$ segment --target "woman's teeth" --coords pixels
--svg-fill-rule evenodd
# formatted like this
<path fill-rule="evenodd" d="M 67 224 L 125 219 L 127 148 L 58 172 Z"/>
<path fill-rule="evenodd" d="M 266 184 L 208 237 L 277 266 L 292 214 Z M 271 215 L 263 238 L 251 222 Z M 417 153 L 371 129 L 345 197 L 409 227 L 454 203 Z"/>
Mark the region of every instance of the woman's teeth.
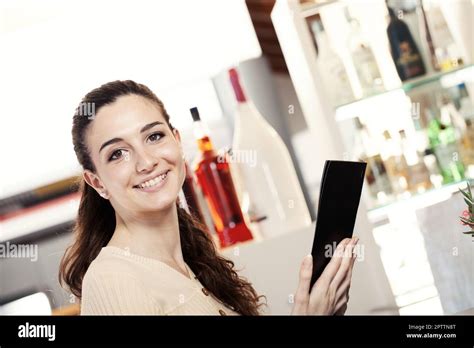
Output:
<path fill-rule="evenodd" d="M 168 172 L 165 173 L 153 179 L 143 183 L 137 186 L 140 188 L 152 187 L 156 185 L 165 179 L 168 173 Z"/>

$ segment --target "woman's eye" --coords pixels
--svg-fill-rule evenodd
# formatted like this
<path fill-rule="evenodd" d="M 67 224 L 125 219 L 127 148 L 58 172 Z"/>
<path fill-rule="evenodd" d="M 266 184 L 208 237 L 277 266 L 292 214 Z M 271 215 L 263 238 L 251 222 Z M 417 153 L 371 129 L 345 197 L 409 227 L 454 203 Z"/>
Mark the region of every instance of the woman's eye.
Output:
<path fill-rule="evenodd" d="M 147 138 L 153 142 L 160 140 L 165 135 L 161 132 L 157 132 L 152 134 Z"/>
<path fill-rule="evenodd" d="M 109 158 L 109 161 L 112 161 L 120 158 L 122 155 L 123 150 L 122 149 L 118 149 L 113 152 Z"/>

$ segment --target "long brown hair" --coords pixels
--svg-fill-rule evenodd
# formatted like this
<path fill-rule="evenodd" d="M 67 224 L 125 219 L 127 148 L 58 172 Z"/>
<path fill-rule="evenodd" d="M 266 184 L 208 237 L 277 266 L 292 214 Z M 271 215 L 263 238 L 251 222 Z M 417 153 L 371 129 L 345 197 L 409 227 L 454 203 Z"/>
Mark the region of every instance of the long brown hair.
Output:
<path fill-rule="evenodd" d="M 234 262 L 219 255 L 213 241 L 205 227 L 177 204 L 181 245 L 184 259 L 202 284 L 206 288 L 223 303 L 242 315 L 259 315 L 260 298 L 266 296 L 258 296 L 251 284 L 244 278 L 240 277 L 234 269 Z M 72 245 L 68 247 L 61 261 L 59 279 L 61 286 L 65 283 L 76 297 L 81 298 L 82 286 L 82 281 L 87 270 L 92 261 L 97 257 L 102 248 L 108 244 L 114 232 L 116 224 L 115 217 L 115 212 L 109 200 L 103 198 L 81 178 L 79 184 L 81 196 L 77 217 L 73 231 L 75 239 Z M 156 104 L 164 117 L 170 129 L 174 129 L 170 122 L 170 118 L 161 100 L 147 87 L 130 80 L 110 82 L 89 92 L 82 100 L 73 118 L 72 136 L 75 153 L 82 167 L 95 173 L 96 171 L 86 144 L 86 132 L 93 119 L 92 115 L 84 115 L 84 109 L 94 110 L 96 114 L 99 109 L 105 105 L 113 103 L 118 97 L 133 94 L 144 97 Z"/>

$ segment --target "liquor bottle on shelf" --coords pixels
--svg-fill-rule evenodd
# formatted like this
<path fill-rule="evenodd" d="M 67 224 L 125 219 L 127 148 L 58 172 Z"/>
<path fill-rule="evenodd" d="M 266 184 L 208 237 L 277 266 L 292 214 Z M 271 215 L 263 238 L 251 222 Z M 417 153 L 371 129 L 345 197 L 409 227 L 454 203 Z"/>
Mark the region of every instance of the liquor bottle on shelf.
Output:
<path fill-rule="evenodd" d="M 445 99 L 440 111 L 443 119 L 445 119 L 451 122 L 455 131 L 455 136 L 459 146 L 460 153 L 459 154 L 465 169 L 470 173 L 472 172 L 472 166 L 474 163 L 472 160 L 472 119 L 463 117 L 463 115 L 456 108 L 453 102 L 448 99 Z"/>
<path fill-rule="evenodd" d="M 470 119 L 466 119 L 466 131 L 462 139 L 462 156 L 466 165 L 467 169 L 467 174 L 469 178 L 474 178 L 474 120 Z"/>
<path fill-rule="evenodd" d="M 443 177 L 440 171 L 440 166 L 432 148 L 428 147 L 422 152 L 423 157 L 423 161 L 425 165 L 429 172 L 430 180 L 434 188 L 441 188 L 443 184 Z"/>
<path fill-rule="evenodd" d="M 197 140 L 200 153 L 196 160 L 194 167 L 194 171 L 209 208 L 215 229 L 219 239 L 221 247 L 226 247 L 236 243 L 253 239 L 252 233 L 245 222 L 234 186 L 229 166 L 229 163 L 226 156 L 218 156 L 214 148 L 206 130 L 200 119 L 198 109 L 194 107 L 190 110 L 193 118 L 194 134 Z"/>
<path fill-rule="evenodd" d="M 448 71 L 463 64 L 462 58 L 459 52 L 459 49 L 453 38 L 451 31 L 448 26 L 439 4 L 432 1 L 426 1 L 421 3 L 421 7 L 422 7 L 433 43 L 437 63 L 442 71 Z"/>
<path fill-rule="evenodd" d="M 459 112 L 465 120 L 474 120 L 474 106 L 473 101 L 470 96 L 465 83 L 461 83 L 456 86 L 455 90 L 457 94 L 455 101 L 457 104 L 456 106 Z"/>
<path fill-rule="evenodd" d="M 425 112 L 420 112 L 419 114 L 413 115 L 412 119 L 414 124 L 415 132 L 415 140 L 413 146 L 417 153 L 420 159 L 424 164 L 428 172 L 429 178 L 432 186 L 439 188 L 442 186 L 443 178 L 440 172 L 439 165 L 435 155 L 430 145 L 430 141 L 427 132 L 427 123 L 423 116 Z M 428 97 L 424 96 L 418 103 L 421 104 L 420 110 L 424 110 L 427 105 L 429 104 Z"/>
<path fill-rule="evenodd" d="M 425 9 L 423 5 L 423 0 L 420 0 L 418 8 L 420 16 L 421 17 L 419 21 L 420 25 L 420 32 L 424 32 L 426 43 L 430 56 L 431 65 L 434 71 L 440 71 L 441 67 L 437 57 L 435 47 L 432 36 L 430 28 L 428 24 L 428 21 Z"/>
<path fill-rule="evenodd" d="M 382 92 L 384 89 L 383 81 L 375 57 L 368 41 L 363 36 L 361 30 L 359 21 L 351 15 L 347 6 L 345 12 L 346 19 L 350 25 L 350 32 L 348 38 L 348 44 L 361 87 L 363 96 L 368 96 L 377 93 Z"/>
<path fill-rule="evenodd" d="M 354 100 L 354 95 L 345 66 L 337 53 L 333 50 L 328 38 L 320 16 L 316 15 L 310 23 L 311 29 L 318 48 L 318 52 L 317 63 L 325 86 L 329 93 L 333 105 L 339 105 L 347 103 Z"/>
<path fill-rule="evenodd" d="M 427 72 L 419 50 L 407 25 L 407 24 L 397 17 L 394 10 L 390 7 L 388 8 L 390 19 L 387 29 L 387 33 L 393 59 L 399 76 L 402 81 L 405 81 L 411 78 L 423 75 Z"/>
<path fill-rule="evenodd" d="M 203 224 L 206 225 L 205 221 L 203 211 L 202 213 L 202 208 L 199 202 L 198 193 L 199 188 L 196 186 L 192 170 L 189 167 L 188 163 L 185 161 L 185 166 L 186 174 L 182 189 L 186 202 L 189 212 L 192 215 L 197 219 Z"/>
<path fill-rule="evenodd" d="M 251 211 L 265 218 L 258 222 L 258 229 L 264 238 L 275 236 L 287 232 L 303 228 L 311 224 L 311 219 L 291 157 L 282 139 L 275 130 L 260 113 L 251 100 L 247 98 L 240 83 L 237 69 L 229 69 L 229 77 L 237 101 L 232 152 L 234 159 L 232 166 L 238 181 L 238 187 L 246 192 L 239 197 L 247 196 Z"/>
<path fill-rule="evenodd" d="M 393 189 L 391 185 L 387 170 L 381 156 L 377 151 L 377 146 L 374 146 L 367 129 L 357 116 L 355 119 L 355 124 L 359 134 L 360 144 L 357 151 L 359 159 L 367 163 L 366 174 L 366 178 L 370 193 L 379 204 L 384 204 L 393 199 Z"/>
<path fill-rule="evenodd" d="M 408 170 L 406 161 L 401 148 L 397 143 L 391 136 L 389 132 L 386 129 L 383 134 L 385 139 L 381 151 L 381 156 L 387 170 L 388 175 L 391 181 L 392 186 L 395 194 L 399 195 L 403 195 L 407 191 L 408 187 Z"/>
<path fill-rule="evenodd" d="M 411 143 L 407 137 L 404 130 L 400 130 L 399 134 L 401 141 L 402 149 L 408 168 L 408 188 L 411 192 L 420 193 L 425 191 L 431 188 L 432 184 L 430 178 L 430 173 L 424 162 L 422 158 L 417 151 L 416 145 Z"/>
<path fill-rule="evenodd" d="M 436 157 L 440 167 L 441 173 L 443 177 L 443 184 L 446 184 L 459 181 L 464 179 L 464 166 L 460 157 L 460 154 L 456 137 L 456 132 L 447 113 L 441 114 L 442 119 L 436 118 L 434 110 L 430 109 L 427 112 L 429 121 L 428 126 L 428 136 L 430 140 L 430 144 Z"/>

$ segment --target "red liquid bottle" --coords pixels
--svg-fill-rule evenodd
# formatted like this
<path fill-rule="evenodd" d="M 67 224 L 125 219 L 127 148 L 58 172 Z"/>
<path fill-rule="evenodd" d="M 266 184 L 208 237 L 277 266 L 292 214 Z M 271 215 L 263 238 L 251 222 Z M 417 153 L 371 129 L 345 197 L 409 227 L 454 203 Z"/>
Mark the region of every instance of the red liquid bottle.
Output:
<path fill-rule="evenodd" d="M 225 155 L 217 155 L 209 138 L 201 122 L 197 108 L 191 108 L 191 113 L 193 118 L 195 135 L 197 139 L 200 154 L 195 163 L 194 170 L 198 181 L 208 205 L 216 232 L 218 236 L 221 247 L 226 247 L 236 243 L 253 239 L 252 234 L 245 222 L 234 186 L 230 171 L 229 164 Z"/>

